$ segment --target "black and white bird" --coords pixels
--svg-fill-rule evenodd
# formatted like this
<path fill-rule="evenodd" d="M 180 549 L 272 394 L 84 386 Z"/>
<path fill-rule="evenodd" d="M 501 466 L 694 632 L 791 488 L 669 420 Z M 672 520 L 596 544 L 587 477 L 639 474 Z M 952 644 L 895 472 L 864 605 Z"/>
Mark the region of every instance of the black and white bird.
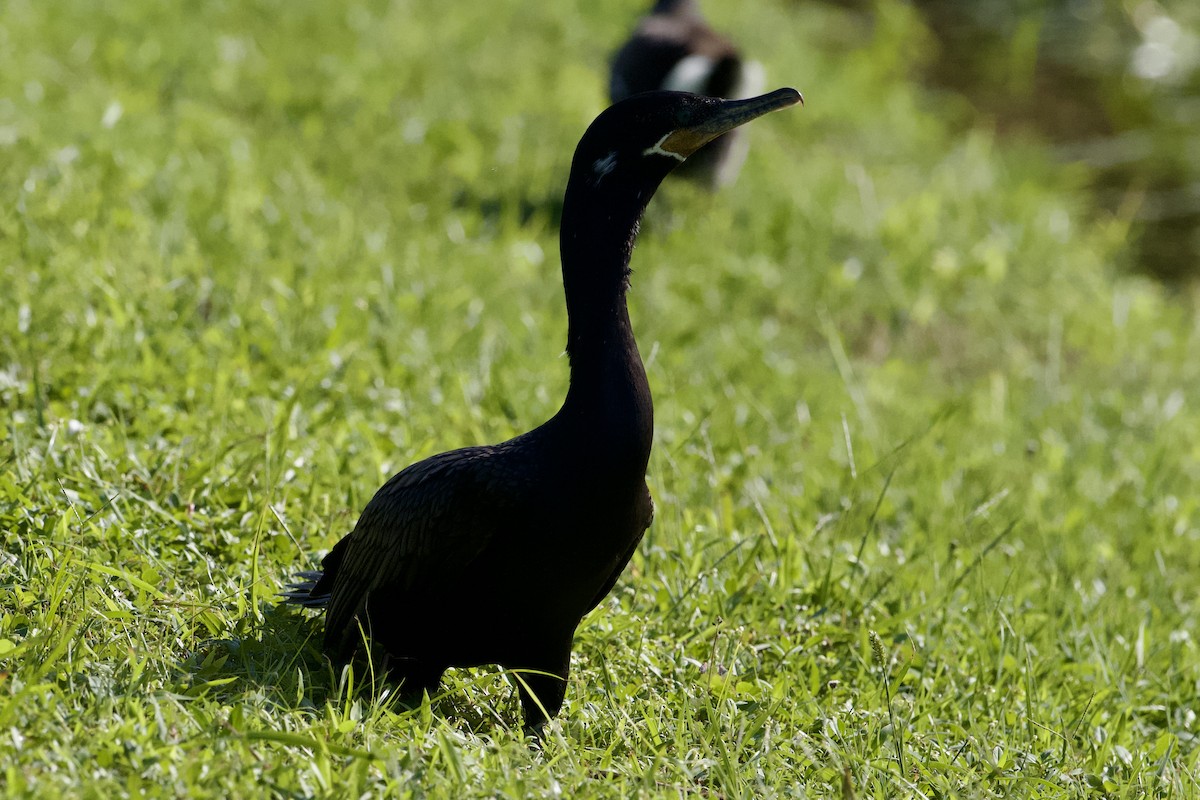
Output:
<path fill-rule="evenodd" d="M 390 671 L 405 693 L 434 692 L 446 668 L 498 664 L 516 673 L 526 726 L 535 730 L 558 712 L 563 703 L 574 633 L 582 618 L 608 595 L 651 522 L 653 507 L 645 479 L 654 428 L 651 394 L 626 307 L 631 255 L 642 212 L 664 177 L 707 143 L 754 118 L 802 101 L 796 90 L 782 89 L 760 97 L 733 102 L 677 92 L 645 93 L 613 105 L 592 123 L 577 146 L 567 185 L 560 228 L 562 273 L 568 317 L 569 390 L 560 410 L 540 427 L 503 443 L 454 450 L 419 461 L 391 478 L 365 507 L 353 531 L 334 545 L 317 572 L 308 572 L 284 594 L 287 602 L 326 609 L 324 649 L 336 663 L 348 660 L 366 635 L 388 658 Z"/>
<path fill-rule="evenodd" d="M 632 36 L 614 55 L 610 79 L 610 97 L 614 103 L 640 92 L 659 90 L 682 91 L 713 97 L 740 99 L 760 94 L 765 83 L 763 67 L 758 62 L 745 60 L 731 41 L 711 28 L 702 15 L 696 0 L 658 0 L 649 14 L 640 21 Z M 733 131 L 710 144 L 688 159 L 678 172 L 714 189 L 736 180 L 747 153 L 747 142 L 743 131 Z"/>

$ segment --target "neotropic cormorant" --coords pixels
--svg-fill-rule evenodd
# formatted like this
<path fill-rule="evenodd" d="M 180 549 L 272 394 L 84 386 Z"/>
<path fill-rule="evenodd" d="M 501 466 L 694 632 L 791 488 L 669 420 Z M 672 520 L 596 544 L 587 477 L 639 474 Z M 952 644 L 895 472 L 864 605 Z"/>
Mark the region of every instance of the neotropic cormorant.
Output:
<path fill-rule="evenodd" d="M 712 97 L 739 99 L 756 95 L 763 89 L 763 67 L 757 62 L 745 60 L 731 41 L 711 28 L 702 15 L 696 0 L 657 0 L 650 13 L 641 20 L 631 37 L 613 57 L 610 81 L 610 97 L 614 103 L 634 94 L 656 90 L 684 91 Z M 747 144 L 742 131 L 734 131 L 705 146 L 685 163 L 678 173 L 697 180 L 713 190 L 734 181 L 746 156 Z"/>
<path fill-rule="evenodd" d="M 433 692 L 446 668 L 497 664 L 516 672 L 526 725 L 535 729 L 557 713 L 563 701 L 574 632 L 581 619 L 609 593 L 652 520 L 652 504 L 645 479 L 652 438 L 652 403 L 646 376 L 634 339 L 626 304 L 631 253 L 642 213 L 662 179 L 684 159 L 715 137 L 761 115 L 802 101 L 796 90 L 783 89 L 749 100 L 727 101 L 674 92 L 651 92 L 622 101 L 602 113 L 586 131 L 575 153 L 562 211 L 560 246 L 568 318 L 569 390 L 560 411 L 537 429 L 500 444 L 465 448 L 430 457 L 397 473 L 370 500 L 352 532 L 337 542 L 322 562 L 323 572 L 308 572 L 283 595 L 289 603 L 327 608 L 324 649 L 337 663 L 349 659 L 365 632 L 388 655 L 390 672 L 406 693 Z"/>

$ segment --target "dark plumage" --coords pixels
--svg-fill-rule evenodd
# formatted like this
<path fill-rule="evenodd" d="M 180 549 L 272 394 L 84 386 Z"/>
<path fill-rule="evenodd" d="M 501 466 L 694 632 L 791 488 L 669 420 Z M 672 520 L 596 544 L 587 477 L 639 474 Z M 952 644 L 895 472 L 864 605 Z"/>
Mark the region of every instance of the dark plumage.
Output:
<path fill-rule="evenodd" d="M 739 99 L 758 94 L 764 84 L 761 64 L 745 60 L 729 39 L 713 30 L 704 19 L 695 0 L 658 0 L 649 15 L 642 19 L 631 37 L 614 55 L 610 79 L 610 97 L 616 102 L 638 93 L 656 90 L 684 91 L 712 97 Z M 746 141 L 741 131 L 734 131 L 714 141 L 689 158 L 678 172 L 715 189 L 735 180 L 746 155 Z"/>
<path fill-rule="evenodd" d="M 558 712 L 563 700 L 574 632 L 581 619 L 609 593 L 652 519 L 652 502 L 644 479 L 652 441 L 652 398 L 626 309 L 630 256 L 642 212 L 662 179 L 688 155 L 718 135 L 756 117 L 801 100 L 794 90 L 784 89 L 739 103 L 667 92 L 642 95 L 614 105 L 595 120 L 577 147 L 565 196 L 560 234 L 563 275 L 569 322 L 570 387 L 560 412 L 535 430 L 498 445 L 465 448 L 437 455 L 412 465 L 389 480 L 366 506 L 353 531 L 334 546 L 317 572 L 305 572 L 284 596 L 290 603 L 327 608 L 324 648 L 337 662 L 349 659 L 361 639 L 359 625 L 389 656 L 391 672 L 408 692 L 433 691 L 446 668 L 496 663 L 517 672 L 526 725 L 536 727 Z"/>

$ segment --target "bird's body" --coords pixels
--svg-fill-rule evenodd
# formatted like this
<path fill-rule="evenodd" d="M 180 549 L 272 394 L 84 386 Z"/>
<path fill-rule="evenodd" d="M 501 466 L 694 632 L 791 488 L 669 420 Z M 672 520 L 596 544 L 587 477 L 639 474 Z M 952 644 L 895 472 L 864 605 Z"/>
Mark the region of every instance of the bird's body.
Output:
<path fill-rule="evenodd" d="M 756 62 L 745 59 L 732 41 L 712 28 L 703 17 L 695 0 L 658 0 L 649 14 L 640 21 L 631 37 L 614 55 L 611 66 L 609 92 L 613 103 L 642 92 L 658 90 L 683 91 L 718 98 L 740 99 L 759 94 L 764 83 L 763 68 Z M 713 188 L 731 183 L 739 172 L 747 152 L 744 132 L 735 130 L 704 147 L 681 166 L 679 172 Z"/>
<path fill-rule="evenodd" d="M 609 593 L 651 522 L 652 505 L 645 478 L 654 428 L 650 391 L 627 313 L 628 266 L 640 216 L 661 179 L 685 156 L 713 137 L 713 118 L 721 130 L 796 101 L 796 92 L 782 90 L 742 105 L 671 93 L 636 98 L 607 111 L 589 128 L 577 150 L 564 203 L 561 236 L 564 284 L 569 320 L 570 389 L 559 413 L 538 428 L 501 444 L 455 450 L 428 458 L 398 473 L 377 492 L 350 533 L 335 545 L 322 563 L 323 572 L 304 573 L 285 598 L 300 605 L 327 606 L 325 649 L 336 661 L 349 658 L 365 634 L 388 654 L 391 672 L 408 692 L 435 689 L 445 668 L 497 664 L 517 672 L 526 723 L 534 727 L 556 714 L 563 700 L 573 637 L 579 621 Z"/>
<path fill-rule="evenodd" d="M 347 659 L 361 639 L 355 616 L 369 619 L 369 636 L 391 655 L 390 670 L 410 691 L 433 690 L 445 668 L 495 663 L 510 669 L 530 671 L 522 676 L 547 708 L 560 704 L 565 685 L 560 675 L 565 677 L 573 634 L 580 619 L 608 594 L 652 519 L 652 505 L 644 477 L 649 451 L 649 424 L 633 439 L 610 420 L 590 420 L 566 409 L 538 429 L 498 445 L 466 448 L 435 456 L 408 467 L 383 486 L 363 511 L 354 533 L 340 542 L 323 563 L 327 583 L 314 585 L 313 594 L 329 592 L 325 648 L 337 659 Z M 346 580 L 340 587 L 337 576 L 378 575 L 379 583 Z"/>

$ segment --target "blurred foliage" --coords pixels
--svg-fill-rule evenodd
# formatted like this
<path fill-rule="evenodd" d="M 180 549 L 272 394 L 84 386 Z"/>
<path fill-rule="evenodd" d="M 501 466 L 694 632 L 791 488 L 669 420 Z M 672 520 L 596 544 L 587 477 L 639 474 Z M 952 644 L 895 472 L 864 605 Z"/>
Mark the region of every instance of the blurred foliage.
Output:
<path fill-rule="evenodd" d="M 1186 0 L 1044 0 L 956 2 L 952 0 L 913 0 L 931 34 L 928 47 L 913 50 L 911 67 L 925 80 L 958 96 L 952 107 L 966 125 L 991 124 L 1006 134 L 1034 134 L 1055 144 L 1060 160 L 1085 164 L 1091 170 L 1094 195 L 1099 208 L 1132 220 L 1129 266 L 1171 283 L 1200 279 L 1200 73 L 1200 4 Z M 851 0 L 848 5 L 869 16 L 874 5 Z"/>

